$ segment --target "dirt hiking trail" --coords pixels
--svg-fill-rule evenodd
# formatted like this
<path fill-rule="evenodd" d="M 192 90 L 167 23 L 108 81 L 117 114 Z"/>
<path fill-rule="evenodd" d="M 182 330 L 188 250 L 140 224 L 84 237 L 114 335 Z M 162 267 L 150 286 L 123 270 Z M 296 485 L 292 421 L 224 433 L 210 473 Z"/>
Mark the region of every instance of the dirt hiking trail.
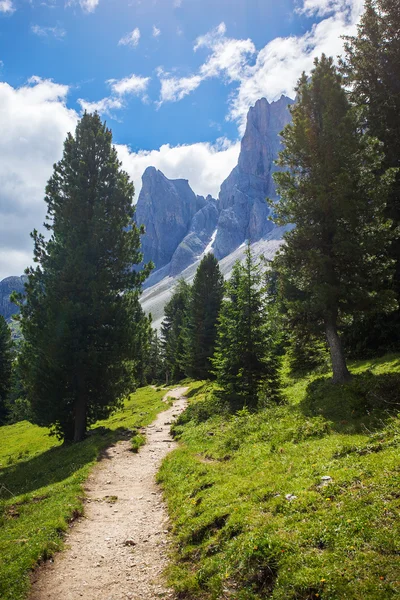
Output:
<path fill-rule="evenodd" d="M 159 415 L 153 423 L 146 428 L 146 443 L 137 454 L 132 453 L 130 441 L 120 442 L 106 451 L 105 456 L 92 471 L 85 485 L 86 495 L 84 517 L 78 519 L 67 535 L 65 550 L 55 556 L 54 561 L 37 570 L 33 576 L 30 600 L 154 600 L 158 598 L 173 598 L 173 592 L 165 586 L 162 573 L 168 562 L 168 544 L 167 539 L 168 517 L 160 491 L 155 482 L 155 476 L 163 458 L 176 446 L 169 433 L 171 423 L 186 407 L 186 399 L 182 396 L 188 389 L 179 386 L 165 395 L 176 399 L 173 406 Z"/>

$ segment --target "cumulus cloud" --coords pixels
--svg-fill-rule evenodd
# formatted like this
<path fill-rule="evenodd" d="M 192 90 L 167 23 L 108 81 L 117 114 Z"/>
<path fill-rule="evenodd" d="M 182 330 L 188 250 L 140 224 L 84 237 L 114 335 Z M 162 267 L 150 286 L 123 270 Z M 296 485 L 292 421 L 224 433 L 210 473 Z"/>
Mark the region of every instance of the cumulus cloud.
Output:
<path fill-rule="evenodd" d="M 79 4 L 84 12 L 90 13 L 95 11 L 95 10 L 99 3 L 99 0 L 79 0 Z"/>
<path fill-rule="evenodd" d="M 135 28 L 132 32 L 129 33 L 124 36 L 119 40 L 118 45 L 123 45 L 127 46 L 136 47 L 139 43 L 141 35 L 139 28 Z"/>
<path fill-rule="evenodd" d="M 210 56 L 200 68 L 197 74 L 182 78 L 169 76 L 161 72 L 160 77 L 161 88 L 160 97 L 160 103 L 171 101 L 178 101 L 193 91 L 206 79 L 221 76 L 225 77 L 229 82 L 241 80 L 249 57 L 255 53 L 255 46 L 251 40 L 236 40 L 225 37 L 226 27 L 225 23 L 221 23 L 218 27 L 196 40 L 194 47 L 194 51 L 204 48 L 211 50 Z"/>
<path fill-rule="evenodd" d="M 104 114 L 111 115 L 113 110 L 117 110 L 122 109 L 125 105 L 121 98 L 106 97 L 98 101 L 89 101 L 82 99 L 78 99 L 78 103 L 79 103 L 83 111 L 92 112 L 96 111 L 101 114 L 106 115 Z"/>
<path fill-rule="evenodd" d="M 181 178 L 188 179 L 191 186 L 195 193 L 203 195 L 210 194 L 217 197 L 221 183 L 226 178 L 237 163 L 240 147 L 239 142 L 232 142 L 222 137 L 215 144 L 205 143 L 198 143 L 173 147 L 167 144 L 162 146 L 157 150 L 133 152 L 125 145 L 116 146 L 124 168 L 129 174 L 134 182 L 136 191 L 136 201 L 141 188 L 141 177 L 145 169 L 149 166 L 154 166 L 165 174 L 169 178 Z"/>
<path fill-rule="evenodd" d="M 194 76 L 178 78 L 174 77 L 162 77 L 160 80 L 161 85 L 160 100 L 160 104 L 170 101 L 173 102 L 178 101 L 196 89 L 202 83 L 202 77 L 196 75 Z"/>
<path fill-rule="evenodd" d="M 149 77 L 143 77 L 133 74 L 130 76 L 119 80 L 115 79 L 111 79 L 107 81 L 111 86 L 112 92 L 118 95 L 123 95 L 128 94 L 139 95 L 146 91 L 149 83 L 150 79 Z"/>
<path fill-rule="evenodd" d="M 140 96 L 144 102 L 147 100 L 146 92 L 150 79 L 149 77 L 143 77 L 133 74 L 131 76 L 121 79 L 111 79 L 107 81 L 111 88 L 112 95 L 104 98 L 98 101 L 89 101 L 80 98 L 78 101 L 83 110 L 90 112 L 96 111 L 104 115 L 114 116 L 112 110 L 118 110 L 123 108 L 127 105 L 123 96 L 131 95 Z"/>
<path fill-rule="evenodd" d="M 160 35 L 161 31 L 156 25 L 153 25 L 152 32 L 153 37 L 158 37 Z"/>
<path fill-rule="evenodd" d="M 209 50 L 209 55 L 196 73 L 184 77 L 172 76 L 160 70 L 159 75 L 161 88 L 159 104 L 180 100 L 198 88 L 205 79 L 219 77 L 228 82 L 238 82 L 237 90 L 230 96 L 230 104 L 227 118 L 238 122 L 240 133 L 243 133 L 246 115 L 250 107 L 261 97 L 265 96 L 270 102 L 285 94 L 294 98 L 294 89 L 302 70 L 310 71 L 313 65 L 314 57 L 324 53 L 335 57 L 342 52 L 343 44 L 341 36 L 354 33 L 364 5 L 364 0 L 303 0 L 296 11 L 320 19 L 303 35 L 276 38 L 257 51 L 251 39 L 241 40 L 228 38 L 225 22 L 203 36 L 198 37 L 194 45 L 194 51 Z"/>
<path fill-rule="evenodd" d="M 339 4 L 344 7 L 337 12 L 313 25 L 311 29 L 302 36 L 294 36 L 283 38 L 275 38 L 259 51 L 254 65 L 248 65 L 244 70 L 243 77 L 238 88 L 231 101 L 228 118 L 238 121 L 240 132 L 244 130 L 246 115 L 249 109 L 260 97 L 265 96 L 269 100 L 276 100 L 282 93 L 294 98 L 294 89 L 301 73 L 310 71 L 315 57 L 323 53 L 335 57 L 342 52 L 343 46 L 342 35 L 350 35 L 356 32 L 356 26 L 363 9 L 363 0 L 344 0 Z M 322 0 L 305 0 L 303 7 L 310 6 L 311 2 L 320 6 L 329 3 Z"/>
<path fill-rule="evenodd" d="M 9 275 L 20 275 L 25 267 L 32 263 L 32 242 L 28 234 L 35 228 L 40 228 L 45 216 L 44 190 L 46 182 L 51 174 L 53 163 L 61 158 L 63 143 L 67 132 L 74 130 L 78 115 L 65 105 L 69 87 L 33 76 L 26 85 L 16 89 L 4 82 L 0 82 L 0 128 L 2 132 L 0 142 L 0 279 Z"/>
<path fill-rule="evenodd" d="M 36 35 L 43 38 L 49 37 L 53 37 L 57 39 L 63 39 L 66 35 L 66 31 L 62 28 L 57 26 L 53 27 L 45 27 L 35 24 L 31 26 L 31 31 Z"/>
<path fill-rule="evenodd" d="M 0 0 L 0 13 L 5 13 L 12 14 L 16 10 L 14 7 L 12 0 Z"/>
<path fill-rule="evenodd" d="M 20 275 L 26 266 L 32 264 L 32 241 L 29 234 L 34 228 L 40 229 L 45 217 L 46 207 L 43 199 L 46 182 L 51 175 L 53 164 L 61 158 L 64 140 L 68 131 L 74 131 L 78 118 L 77 112 L 66 107 L 68 86 L 31 76 L 28 83 L 17 89 L 4 82 L 0 83 L 0 129 L 2 133 L 0 137 L 0 279 L 10 275 Z M 217 195 L 220 185 L 237 161 L 239 145 L 221 139 L 216 145 L 202 143 L 173 147 L 166 145 L 156 150 L 133 153 L 127 146 L 117 145 L 119 156 L 135 184 L 137 199 L 141 184 L 141 177 L 146 166 L 156 166 L 169 177 L 188 178 L 196 193 Z"/>

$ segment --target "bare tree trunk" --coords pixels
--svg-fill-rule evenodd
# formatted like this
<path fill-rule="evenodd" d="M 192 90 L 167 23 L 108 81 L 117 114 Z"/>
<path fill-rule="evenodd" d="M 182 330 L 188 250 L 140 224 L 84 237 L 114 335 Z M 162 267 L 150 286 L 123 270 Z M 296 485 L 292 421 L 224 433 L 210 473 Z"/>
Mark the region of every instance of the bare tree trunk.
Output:
<path fill-rule="evenodd" d="M 75 413 L 74 436 L 74 442 L 78 442 L 83 440 L 86 432 L 87 419 L 86 418 L 86 401 L 83 397 L 79 397 L 77 401 L 75 407 Z"/>
<path fill-rule="evenodd" d="M 352 377 L 348 370 L 341 340 L 338 334 L 334 318 L 326 320 L 325 325 L 325 331 L 330 351 L 333 374 L 333 383 L 341 384 L 347 381 Z"/>

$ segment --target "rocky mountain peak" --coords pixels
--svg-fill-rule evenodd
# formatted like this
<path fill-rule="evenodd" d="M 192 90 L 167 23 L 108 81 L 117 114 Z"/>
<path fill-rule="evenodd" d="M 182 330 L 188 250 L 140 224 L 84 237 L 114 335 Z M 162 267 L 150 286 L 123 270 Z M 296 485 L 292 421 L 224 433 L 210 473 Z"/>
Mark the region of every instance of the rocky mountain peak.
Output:
<path fill-rule="evenodd" d="M 268 219 L 269 209 L 265 201 L 267 197 L 276 198 L 276 190 L 272 175 L 276 168 L 274 164 L 281 146 L 280 133 L 291 118 L 289 107 L 293 102 L 290 98 L 283 96 L 278 101 L 270 103 L 264 98 L 258 100 L 248 113 L 246 128 L 242 141 L 238 164 L 221 186 L 219 201 L 221 211 L 217 227 L 217 233 L 214 245 L 214 252 L 218 259 L 226 256 L 247 240 L 254 242 L 268 235 L 273 228 L 273 223 Z"/>

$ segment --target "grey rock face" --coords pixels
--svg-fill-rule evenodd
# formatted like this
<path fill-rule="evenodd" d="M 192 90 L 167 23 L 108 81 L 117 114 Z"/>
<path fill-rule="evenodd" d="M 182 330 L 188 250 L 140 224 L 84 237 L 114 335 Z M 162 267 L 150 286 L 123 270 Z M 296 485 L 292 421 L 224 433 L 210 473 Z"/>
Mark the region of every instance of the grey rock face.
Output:
<path fill-rule="evenodd" d="M 186 180 L 169 180 L 158 170 L 153 167 L 148 167 L 142 177 L 143 184 L 136 208 L 136 221 L 139 225 L 144 224 L 147 233 L 142 238 L 142 248 L 145 263 L 152 259 L 158 269 L 169 263 L 176 249 L 188 232 L 194 215 L 207 203 L 203 197 L 195 195 Z"/>
<path fill-rule="evenodd" d="M 172 258 L 169 275 L 173 276 L 177 275 L 196 260 L 204 251 L 209 243 L 217 225 L 219 214 L 216 201 L 208 196 L 206 205 L 199 211 L 195 215 L 192 221 L 189 232 L 179 245 Z"/>
<path fill-rule="evenodd" d="M 277 168 L 274 164 L 281 146 L 279 134 L 291 118 L 289 107 L 293 102 L 290 98 L 283 96 L 276 102 L 270 103 L 264 98 L 256 102 L 255 106 L 250 108 L 247 119 L 246 131 L 241 143 L 241 149 L 238 164 L 221 186 L 219 201 L 221 211 L 217 227 L 217 233 L 213 249 L 217 258 L 222 258 L 230 253 L 247 240 L 254 242 L 266 236 L 274 227 L 273 223 L 268 220 L 269 208 L 264 200 L 268 197 L 276 199 L 276 190 L 272 175 Z"/>
<path fill-rule="evenodd" d="M 24 293 L 24 283 L 27 279 L 26 276 L 16 277 L 18 276 L 12 276 L 4 279 L 0 282 L 0 313 L 7 321 L 12 315 L 17 313 L 18 309 L 16 305 L 10 302 L 10 297 L 11 293 L 15 291 L 19 293 Z"/>

